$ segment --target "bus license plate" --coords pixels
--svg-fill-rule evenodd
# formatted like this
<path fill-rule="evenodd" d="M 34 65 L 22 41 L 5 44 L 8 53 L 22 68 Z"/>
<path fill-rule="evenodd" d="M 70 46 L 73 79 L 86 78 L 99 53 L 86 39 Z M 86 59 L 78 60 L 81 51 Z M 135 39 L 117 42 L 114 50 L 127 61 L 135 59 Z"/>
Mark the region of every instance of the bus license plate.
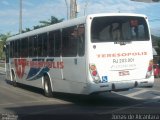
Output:
<path fill-rule="evenodd" d="M 125 76 L 129 75 L 129 71 L 120 71 L 119 74 L 119 76 Z"/>

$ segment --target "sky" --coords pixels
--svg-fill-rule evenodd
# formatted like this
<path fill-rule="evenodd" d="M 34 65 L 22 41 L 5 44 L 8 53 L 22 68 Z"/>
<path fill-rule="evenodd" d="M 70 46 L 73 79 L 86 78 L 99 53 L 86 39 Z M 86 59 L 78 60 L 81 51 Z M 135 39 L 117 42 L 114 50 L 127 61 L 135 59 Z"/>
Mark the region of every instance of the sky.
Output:
<path fill-rule="evenodd" d="M 135 13 L 144 14 L 148 16 L 151 32 L 153 35 L 160 36 L 160 14 L 159 16 L 160 8 L 160 2 L 158 3 L 151 3 L 135 2 L 128 0 L 77 0 L 77 3 L 79 7 L 79 10 L 78 17 L 81 17 L 85 15 L 97 13 L 115 13 L 119 12 L 124 13 Z M 66 0 L 22 0 L 22 7 L 23 5 L 22 12 L 22 29 L 24 29 L 28 28 L 33 29 L 33 26 L 40 25 L 39 21 L 48 20 L 51 16 L 55 16 L 59 19 L 63 18 L 67 21 L 67 7 L 65 1 Z M 16 34 L 19 33 L 19 0 L 0 0 L 0 34 L 5 34 L 9 32 L 12 34 Z M 69 2 L 69 0 L 66 1 Z"/>

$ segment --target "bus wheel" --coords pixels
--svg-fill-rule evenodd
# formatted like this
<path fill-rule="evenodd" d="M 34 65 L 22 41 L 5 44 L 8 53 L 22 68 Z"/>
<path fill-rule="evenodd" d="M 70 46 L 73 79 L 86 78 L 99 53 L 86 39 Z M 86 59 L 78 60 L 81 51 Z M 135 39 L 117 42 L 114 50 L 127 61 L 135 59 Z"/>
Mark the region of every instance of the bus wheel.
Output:
<path fill-rule="evenodd" d="M 12 72 L 12 85 L 15 87 L 17 87 L 17 84 L 15 75 L 13 71 Z"/>
<path fill-rule="evenodd" d="M 44 95 L 47 97 L 52 97 L 52 92 L 50 80 L 48 76 L 49 75 L 44 75 Z"/>

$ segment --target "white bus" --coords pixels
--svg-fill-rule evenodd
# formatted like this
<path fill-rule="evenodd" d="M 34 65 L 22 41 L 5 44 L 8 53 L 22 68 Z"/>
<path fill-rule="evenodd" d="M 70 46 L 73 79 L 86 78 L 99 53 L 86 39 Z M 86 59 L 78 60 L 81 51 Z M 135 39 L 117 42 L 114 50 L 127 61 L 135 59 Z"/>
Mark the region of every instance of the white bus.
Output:
<path fill-rule="evenodd" d="M 53 92 L 59 92 L 79 94 L 87 94 L 109 91 L 114 91 L 125 90 L 136 87 L 153 86 L 154 80 L 152 65 L 153 64 L 152 47 L 151 37 L 147 18 L 145 15 L 124 13 L 114 13 L 110 14 L 94 14 L 84 17 L 66 21 L 46 27 L 42 28 L 18 35 L 9 38 L 6 43 L 6 79 L 11 80 L 13 84 L 20 83 L 44 89 L 45 96 L 51 96 Z"/>

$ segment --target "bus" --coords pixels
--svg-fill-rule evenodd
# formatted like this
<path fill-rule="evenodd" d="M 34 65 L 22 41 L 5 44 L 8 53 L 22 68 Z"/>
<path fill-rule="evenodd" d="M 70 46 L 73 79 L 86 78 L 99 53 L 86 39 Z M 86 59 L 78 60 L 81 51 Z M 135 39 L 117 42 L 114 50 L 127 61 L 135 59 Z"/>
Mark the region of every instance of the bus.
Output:
<path fill-rule="evenodd" d="M 148 19 L 145 15 L 129 13 L 102 13 L 98 14 L 93 14 L 82 17 L 69 20 L 21 34 L 13 36 L 7 39 L 6 44 L 6 79 L 11 81 L 14 86 L 19 83 L 44 89 L 44 95 L 50 97 L 55 92 L 78 94 L 83 94 L 87 95 L 95 93 L 110 91 L 116 91 L 127 90 L 136 87 L 152 87 L 154 82 L 153 69 L 153 61 L 151 35 L 149 28 Z"/>

